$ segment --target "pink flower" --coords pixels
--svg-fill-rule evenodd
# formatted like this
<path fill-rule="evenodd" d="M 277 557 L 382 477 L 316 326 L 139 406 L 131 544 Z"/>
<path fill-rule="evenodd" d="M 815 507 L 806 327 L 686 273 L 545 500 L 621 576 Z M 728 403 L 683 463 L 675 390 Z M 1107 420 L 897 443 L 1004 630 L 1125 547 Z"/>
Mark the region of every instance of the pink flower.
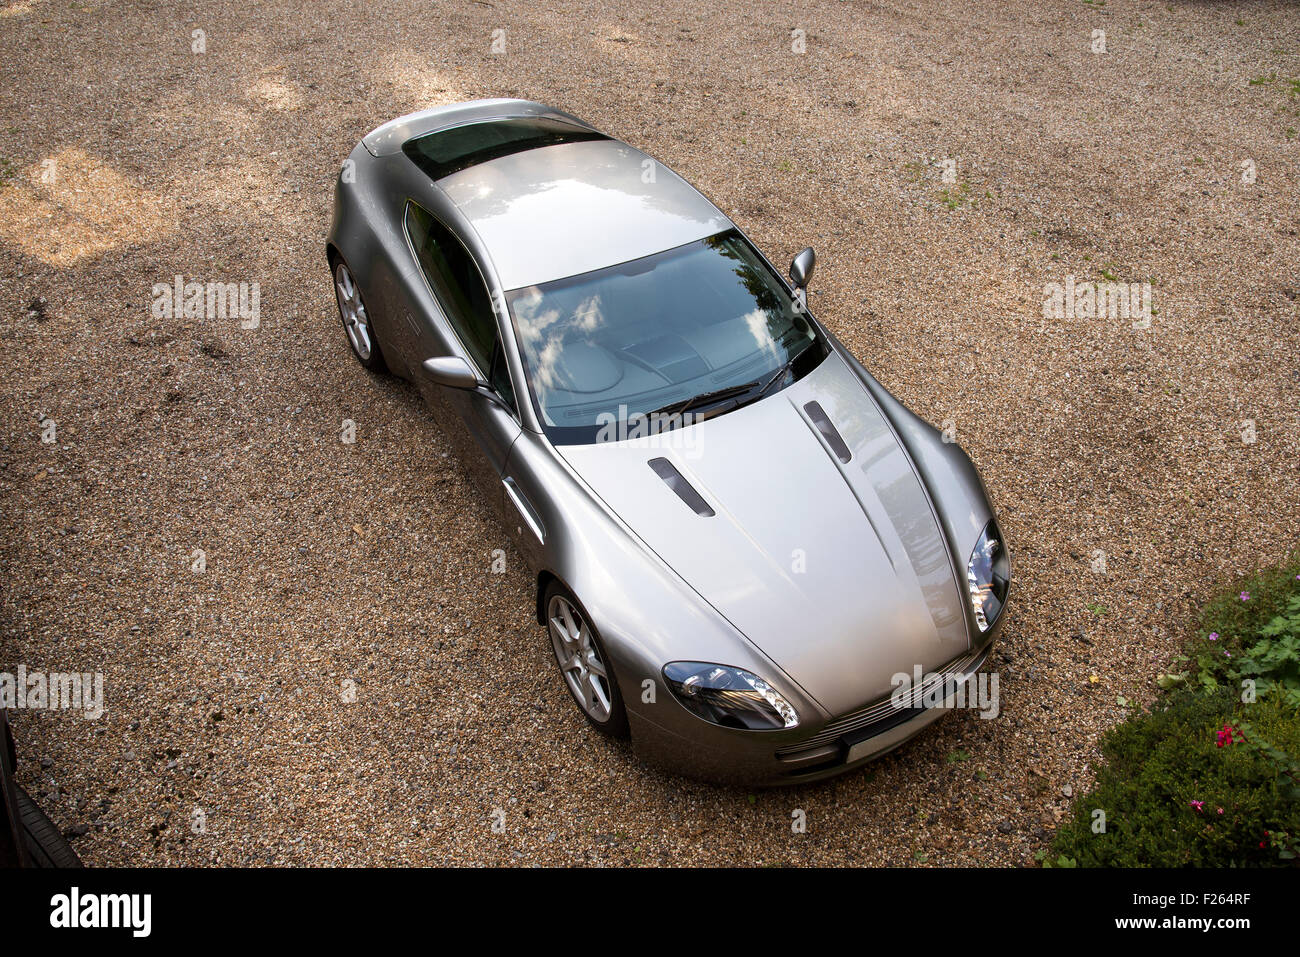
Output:
<path fill-rule="evenodd" d="M 1220 815 L 1224 814 L 1224 810 L 1222 807 L 1218 807 L 1216 812 Z"/>
<path fill-rule="evenodd" d="M 1198 813 L 1201 813 L 1203 808 L 1204 802 L 1199 800 L 1192 800 L 1189 805 L 1194 808 Z"/>
<path fill-rule="evenodd" d="M 1240 594 L 1240 600 L 1244 602 L 1249 600 L 1250 596 L 1248 592 L 1242 591 Z"/>
<path fill-rule="evenodd" d="M 1208 635 L 1210 641 L 1217 641 L 1220 635 L 1216 632 L 1213 632 Z"/>

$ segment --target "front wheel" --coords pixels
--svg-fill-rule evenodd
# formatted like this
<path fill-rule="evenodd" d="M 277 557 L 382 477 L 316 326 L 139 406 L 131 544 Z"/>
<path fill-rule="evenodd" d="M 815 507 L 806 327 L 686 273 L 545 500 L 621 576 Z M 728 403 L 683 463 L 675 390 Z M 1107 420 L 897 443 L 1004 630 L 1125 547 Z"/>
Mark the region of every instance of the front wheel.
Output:
<path fill-rule="evenodd" d="M 554 580 L 548 587 L 545 597 L 547 626 L 553 650 L 565 684 L 579 709 L 589 723 L 599 731 L 613 737 L 625 738 L 629 736 L 628 719 L 610 659 L 597 633 L 574 596 Z"/>

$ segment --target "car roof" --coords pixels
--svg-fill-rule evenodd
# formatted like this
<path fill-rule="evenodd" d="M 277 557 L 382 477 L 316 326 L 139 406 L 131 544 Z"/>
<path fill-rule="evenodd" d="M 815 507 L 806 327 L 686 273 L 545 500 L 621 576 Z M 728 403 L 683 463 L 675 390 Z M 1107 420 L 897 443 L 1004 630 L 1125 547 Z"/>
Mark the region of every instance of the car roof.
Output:
<path fill-rule="evenodd" d="M 501 156 L 455 172 L 435 181 L 478 234 L 492 259 L 503 289 L 510 290 L 568 277 L 637 259 L 733 228 L 730 220 L 688 182 L 639 150 L 614 139 L 595 139 L 549 145 Z"/>

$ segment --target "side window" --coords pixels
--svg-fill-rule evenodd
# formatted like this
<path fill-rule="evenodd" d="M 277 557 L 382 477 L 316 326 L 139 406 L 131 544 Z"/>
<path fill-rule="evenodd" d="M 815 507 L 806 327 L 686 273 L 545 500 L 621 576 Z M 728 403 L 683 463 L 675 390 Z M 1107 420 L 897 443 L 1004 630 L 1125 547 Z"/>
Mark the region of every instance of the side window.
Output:
<path fill-rule="evenodd" d="M 480 370 L 488 375 L 493 371 L 493 356 L 497 330 L 489 296 L 476 266 L 459 240 L 431 215 L 413 203 L 408 203 L 406 216 L 407 228 L 420 266 L 454 328 Z"/>

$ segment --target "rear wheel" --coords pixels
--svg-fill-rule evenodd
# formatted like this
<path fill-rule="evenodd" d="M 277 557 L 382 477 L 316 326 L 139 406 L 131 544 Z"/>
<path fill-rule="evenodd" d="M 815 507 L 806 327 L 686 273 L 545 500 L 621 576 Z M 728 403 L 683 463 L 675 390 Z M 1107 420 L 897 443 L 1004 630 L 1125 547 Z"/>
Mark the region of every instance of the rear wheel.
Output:
<path fill-rule="evenodd" d="M 341 320 L 354 357 L 366 368 L 372 371 L 381 372 L 386 370 L 386 364 L 367 311 L 360 288 L 346 263 L 339 256 L 334 259 L 334 286 Z"/>
<path fill-rule="evenodd" d="M 20 823 L 20 829 L 25 851 L 31 865 L 46 868 L 79 868 L 84 866 L 73 849 L 54 824 L 30 798 L 22 788 L 15 786 L 15 794 Z"/>
<path fill-rule="evenodd" d="M 581 712 L 591 725 L 604 734 L 625 739 L 629 734 L 628 719 L 610 659 L 595 629 L 572 594 L 554 580 L 548 587 L 545 598 L 547 626 L 553 649 L 564 683 Z"/>

